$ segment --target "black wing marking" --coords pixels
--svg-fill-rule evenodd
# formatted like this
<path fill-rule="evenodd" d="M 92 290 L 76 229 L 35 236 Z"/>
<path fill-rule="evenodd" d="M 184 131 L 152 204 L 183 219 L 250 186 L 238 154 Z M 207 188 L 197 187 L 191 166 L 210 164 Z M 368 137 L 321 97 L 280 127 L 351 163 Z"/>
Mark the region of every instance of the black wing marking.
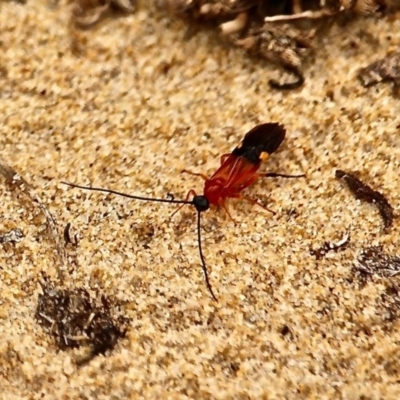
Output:
<path fill-rule="evenodd" d="M 245 136 L 241 144 L 232 151 L 232 155 L 244 157 L 253 164 L 257 164 L 261 162 L 260 154 L 265 153 L 272 154 L 278 149 L 285 137 L 286 130 L 283 125 L 276 123 L 266 123 L 257 126 L 250 130 Z"/>

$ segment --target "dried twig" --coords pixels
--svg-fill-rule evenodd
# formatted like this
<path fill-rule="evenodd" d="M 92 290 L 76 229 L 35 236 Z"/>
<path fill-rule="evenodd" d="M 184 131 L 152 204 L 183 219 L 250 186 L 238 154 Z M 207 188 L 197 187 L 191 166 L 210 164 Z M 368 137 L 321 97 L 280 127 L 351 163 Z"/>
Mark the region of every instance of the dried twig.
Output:
<path fill-rule="evenodd" d="M 312 11 L 310 10 L 295 14 L 287 15 L 277 15 L 273 16 L 265 17 L 264 21 L 267 22 L 277 22 L 290 21 L 302 19 L 318 19 L 329 16 L 333 16 L 335 14 L 332 10 L 328 9 L 320 9 L 322 10 Z"/>

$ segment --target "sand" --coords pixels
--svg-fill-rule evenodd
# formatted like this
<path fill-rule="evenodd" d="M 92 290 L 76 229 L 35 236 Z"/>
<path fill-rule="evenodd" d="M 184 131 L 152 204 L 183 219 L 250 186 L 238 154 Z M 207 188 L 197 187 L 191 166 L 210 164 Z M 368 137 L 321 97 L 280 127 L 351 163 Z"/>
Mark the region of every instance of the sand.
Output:
<path fill-rule="evenodd" d="M 19 227 L 25 236 L 18 244 L 0 244 L 0 399 L 208 399 L 396 399 L 400 397 L 399 325 L 394 298 L 391 310 L 384 300 L 398 284 L 398 278 L 373 277 L 363 280 L 352 268 L 362 248 L 380 244 L 390 254 L 398 253 L 399 224 L 397 219 L 387 234 L 376 206 L 358 201 L 334 175 L 335 168 L 358 172 L 371 186 L 385 194 L 396 211 L 399 201 L 400 117 L 398 100 L 392 96 L 391 84 L 381 84 L 365 90 L 355 78 L 358 69 L 396 49 L 400 39 L 400 18 L 362 19 L 344 26 L 332 27 L 305 68 L 306 84 L 299 90 L 287 93 L 272 91 L 266 82 L 282 73 L 277 67 L 250 59 L 239 50 L 225 45 L 209 32 L 200 32 L 190 39 L 185 38 L 186 25 L 145 5 L 128 17 L 110 19 L 90 30 L 76 34 L 81 44 L 72 52 L 68 7 L 62 2 L 55 6 L 40 0 L 21 5 L 8 1 L 0 5 L 0 139 L 1 157 L 32 185 L 57 222 L 59 235 L 68 221 L 80 239 L 78 249 L 67 248 L 68 264 L 62 286 L 96 288 L 120 302 L 124 314 L 132 320 L 126 337 L 119 341 L 115 349 L 79 368 L 74 363 L 80 349 L 61 351 L 34 318 L 42 272 L 55 279 L 61 263 L 38 206 L 0 179 L 1 210 L 0 233 Z M 197 250 L 195 214 L 189 206 L 169 221 L 174 206 L 143 202 L 69 188 L 59 182 L 64 181 L 107 187 L 138 195 L 183 198 L 191 187 L 202 194 L 202 179 L 179 173 L 184 168 L 209 175 L 218 167 L 220 155 L 231 151 L 249 129 L 259 123 L 278 120 L 288 128 L 285 142 L 263 168 L 270 171 L 292 174 L 307 173 L 307 179 L 262 179 L 245 193 L 268 204 L 276 216 L 244 202 L 230 203 L 236 226 L 222 210 L 211 209 L 201 217 L 204 252 L 218 304 L 211 299 L 206 289 Z M 309 251 L 328 241 L 339 241 L 350 230 L 349 246 L 318 261 Z"/>

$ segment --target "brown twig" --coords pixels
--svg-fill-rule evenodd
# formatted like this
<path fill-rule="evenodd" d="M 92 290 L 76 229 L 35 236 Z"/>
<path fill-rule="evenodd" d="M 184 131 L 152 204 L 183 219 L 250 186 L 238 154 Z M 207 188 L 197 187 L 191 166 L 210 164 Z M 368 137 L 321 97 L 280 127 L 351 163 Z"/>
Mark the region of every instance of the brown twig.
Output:
<path fill-rule="evenodd" d="M 325 17 L 334 15 L 334 11 L 333 13 L 332 10 L 326 9 L 320 9 L 322 10 L 312 11 L 311 10 L 289 15 L 277 15 L 273 16 L 265 17 L 264 22 L 276 22 L 289 21 L 303 19 L 317 19 Z"/>

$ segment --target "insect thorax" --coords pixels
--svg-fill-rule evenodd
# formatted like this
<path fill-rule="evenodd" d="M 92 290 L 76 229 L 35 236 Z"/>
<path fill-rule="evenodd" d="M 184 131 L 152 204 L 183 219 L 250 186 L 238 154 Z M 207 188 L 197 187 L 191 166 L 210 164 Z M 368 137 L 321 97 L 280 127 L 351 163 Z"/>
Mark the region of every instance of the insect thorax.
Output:
<path fill-rule="evenodd" d="M 204 196 L 209 200 L 210 204 L 215 205 L 221 205 L 226 198 L 227 197 L 225 193 L 225 182 L 223 179 L 217 178 L 219 179 L 211 179 L 205 182 L 204 192 Z"/>

